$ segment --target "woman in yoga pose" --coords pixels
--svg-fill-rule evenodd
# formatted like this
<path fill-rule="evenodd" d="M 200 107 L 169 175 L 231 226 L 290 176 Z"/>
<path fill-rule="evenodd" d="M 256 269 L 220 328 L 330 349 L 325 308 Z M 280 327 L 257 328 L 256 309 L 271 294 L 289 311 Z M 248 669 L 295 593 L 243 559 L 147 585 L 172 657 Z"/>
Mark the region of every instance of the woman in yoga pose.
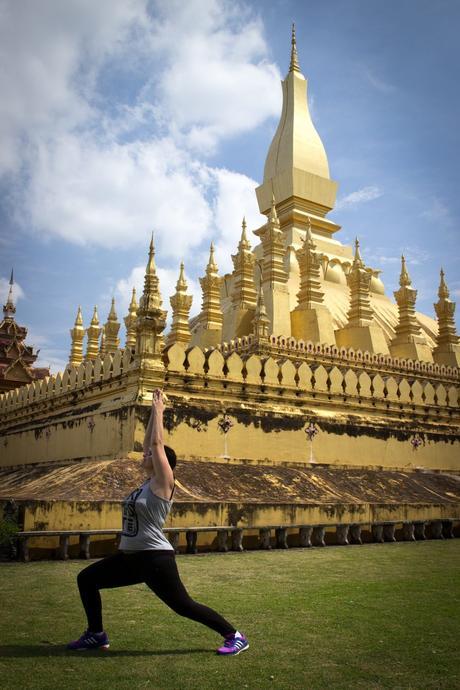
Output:
<path fill-rule="evenodd" d="M 249 648 L 248 640 L 219 614 L 211 608 L 196 602 L 190 597 L 181 581 L 177 568 L 174 550 L 161 529 L 171 509 L 174 490 L 174 469 L 177 457 L 172 449 L 163 444 L 163 418 L 164 402 L 162 392 L 158 389 L 153 392 L 152 408 L 144 442 L 144 456 L 142 466 L 149 478 L 127 497 L 123 504 L 123 528 L 118 552 L 91 565 L 80 572 L 77 578 L 81 598 L 88 621 L 88 628 L 80 638 L 69 643 L 67 647 L 72 650 L 109 649 L 109 638 L 103 628 L 100 590 L 144 583 L 167 605 L 178 614 L 203 624 L 225 637 L 222 646 L 217 649 L 217 653 L 223 655 L 235 655 Z"/>

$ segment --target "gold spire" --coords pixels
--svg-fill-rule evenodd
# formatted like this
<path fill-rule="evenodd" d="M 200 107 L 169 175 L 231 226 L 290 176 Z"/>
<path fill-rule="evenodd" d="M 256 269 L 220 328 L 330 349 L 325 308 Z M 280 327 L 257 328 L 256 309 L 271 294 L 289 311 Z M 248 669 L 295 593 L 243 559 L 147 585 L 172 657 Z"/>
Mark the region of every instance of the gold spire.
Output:
<path fill-rule="evenodd" d="M 234 264 L 232 288 L 232 304 L 236 305 L 255 306 L 257 297 L 254 281 L 254 271 L 255 257 L 251 250 L 251 246 L 246 234 L 246 221 L 243 217 L 241 238 L 238 247 L 238 252 L 232 256 L 233 266 Z"/>
<path fill-rule="evenodd" d="M 291 47 L 291 57 L 290 61 L 289 72 L 295 71 L 300 73 L 300 68 L 298 60 L 296 42 L 295 25 L 293 22 L 292 26 Z"/>
<path fill-rule="evenodd" d="M 277 214 L 275 198 L 274 194 L 272 194 L 271 205 L 270 211 L 268 216 L 268 220 L 272 225 L 274 227 L 280 228 L 280 226 L 279 219 Z"/>
<path fill-rule="evenodd" d="M 436 346 L 433 352 L 435 362 L 458 368 L 460 367 L 460 347 L 456 329 L 454 317 L 456 304 L 449 299 L 449 291 L 445 279 L 445 274 L 441 267 L 440 276 L 440 283 L 438 291 L 439 300 L 434 306 L 438 323 L 438 334 L 436 340 Z"/>
<path fill-rule="evenodd" d="M 143 382 L 147 385 L 156 374 L 160 365 L 163 340 L 161 334 L 165 327 L 167 311 L 161 309 L 162 300 L 159 288 L 159 283 L 154 260 L 153 232 L 149 248 L 149 255 L 144 278 L 144 288 L 137 312 L 136 331 L 136 353 L 141 365 Z"/>
<path fill-rule="evenodd" d="M 154 258 L 155 254 L 153 238 L 153 234 L 152 232 L 149 248 L 149 254 L 144 279 L 144 287 L 143 294 L 140 300 L 139 308 L 145 310 L 156 309 L 160 309 L 162 302 L 161 296 L 159 290 L 159 280 L 156 271 L 155 261 Z"/>
<path fill-rule="evenodd" d="M 204 346 L 211 346 L 216 344 L 221 341 L 223 318 L 221 303 L 220 288 L 221 280 L 218 274 L 218 268 L 214 258 L 214 247 L 212 242 L 210 248 L 210 255 L 206 270 L 205 276 L 199 279 L 202 290 L 202 308 L 198 318 L 197 333 L 201 333 L 201 341 Z M 206 331 L 206 336 L 202 333 Z"/>
<path fill-rule="evenodd" d="M 449 297 L 449 291 L 446 284 L 445 279 L 445 274 L 442 268 L 440 270 L 440 283 L 438 291 L 438 295 L 440 299 L 444 299 L 442 298 L 448 299 Z"/>
<path fill-rule="evenodd" d="M 404 255 L 402 255 L 401 258 L 401 271 L 400 275 L 399 284 L 402 287 L 410 286 L 412 283 L 406 267 L 406 261 Z"/>
<path fill-rule="evenodd" d="M 346 327 L 356 327 L 367 326 L 371 324 L 373 320 L 373 311 L 370 302 L 370 284 L 372 276 L 371 272 L 367 271 L 363 260 L 360 253 L 360 247 L 358 238 L 356 238 L 354 260 L 350 271 L 347 277 L 347 281 L 350 288 L 350 305 L 347 317 L 348 321 Z"/>
<path fill-rule="evenodd" d="M 107 321 L 104 327 L 104 335 L 106 352 L 112 353 L 116 352 L 119 347 L 120 341 L 118 337 L 120 326 L 115 309 L 115 298 L 112 298 L 111 307 Z"/>
<path fill-rule="evenodd" d="M 289 71 L 282 83 L 283 97 L 282 111 L 277 129 L 273 138 L 265 161 L 263 183 L 257 188 L 256 192 L 261 213 L 267 213 L 273 191 L 275 191 L 278 205 L 283 204 L 283 229 L 287 222 L 292 222 L 293 205 L 304 213 L 311 212 L 322 217 L 334 206 L 338 184 L 331 182 L 327 155 L 320 137 L 312 121 L 308 106 L 307 91 L 307 81 L 300 70 L 297 54 L 295 31 L 293 26 L 291 57 Z M 290 199 L 289 205 L 284 204 Z"/>
<path fill-rule="evenodd" d="M 79 305 L 75 321 L 74 328 L 70 329 L 71 343 L 71 348 L 69 362 L 71 365 L 78 366 L 83 360 L 83 343 L 85 332 L 82 315 L 81 307 Z"/>
<path fill-rule="evenodd" d="M 242 224 L 242 230 L 241 237 L 238 249 L 244 248 L 242 249 L 250 249 L 250 243 L 247 237 L 246 231 L 247 227 L 247 225 L 245 217 L 243 217 Z"/>
<path fill-rule="evenodd" d="M 181 261 L 179 276 L 176 285 L 176 293 L 170 299 L 170 303 L 173 311 L 171 329 L 167 339 L 167 345 L 171 345 L 174 343 L 183 343 L 185 347 L 189 344 L 191 337 L 189 322 L 189 312 L 193 301 L 193 297 L 187 294 L 187 284 L 184 272 L 184 263 Z"/>
<path fill-rule="evenodd" d="M 324 300 L 324 293 L 321 286 L 321 261 L 319 256 L 316 252 L 316 246 L 313 240 L 311 229 L 311 224 L 309 221 L 307 228 L 304 244 L 296 253 L 297 259 L 299 264 L 300 280 L 300 288 L 297 294 L 298 301 L 298 305 L 297 309 L 312 309 L 315 305 L 322 304 Z"/>
<path fill-rule="evenodd" d="M 399 282 L 400 287 L 399 290 L 394 292 L 394 296 L 398 305 L 399 317 L 395 330 L 395 334 L 390 343 L 390 351 L 393 357 L 399 357 L 425 361 L 433 361 L 432 353 L 427 342 L 425 337 L 422 333 L 416 317 L 415 307 L 417 292 L 412 286 L 411 280 L 407 270 L 405 258 L 401 256 L 401 270 Z"/>
<path fill-rule="evenodd" d="M 353 267 L 364 268 L 365 266 L 364 262 L 362 259 L 360 251 L 360 244 L 358 238 L 356 238 L 355 241 L 355 252 L 354 256 Z"/>
<path fill-rule="evenodd" d="M 215 259 L 214 252 L 214 246 L 213 242 L 211 242 L 210 247 L 210 254 L 208 263 L 206 273 L 217 273 L 218 269 Z"/>
<path fill-rule="evenodd" d="M 87 348 L 86 353 L 85 360 L 94 359 L 98 356 L 99 352 L 99 339 L 101 331 L 97 310 L 97 306 L 95 306 L 92 319 L 89 327 L 86 331 L 87 335 Z"/>
<path fill-rule="evenodd" d="M 125 347 L 130 348 L 134 348 L 136 343 L 136 324 L 137 318 L 138 304 L 136 300 L 136 291 L 133 287 L 131 300 L 128 309 L 128 315 L 124 317 L 124 321 L 126 330 L 126 336 Z"/>
<path fill-rule="evenodd" d="M 288 277 L 284 264 L 285 251 L 282 233 L 276 209 L 275 197 L 272 194 L 272 201 L 267 223 L 261 228 L 254 232 L 261 238 L 263 250 L 263 262 L 262 277 L 263 283 L 277 283 L 286 284 Z"/>

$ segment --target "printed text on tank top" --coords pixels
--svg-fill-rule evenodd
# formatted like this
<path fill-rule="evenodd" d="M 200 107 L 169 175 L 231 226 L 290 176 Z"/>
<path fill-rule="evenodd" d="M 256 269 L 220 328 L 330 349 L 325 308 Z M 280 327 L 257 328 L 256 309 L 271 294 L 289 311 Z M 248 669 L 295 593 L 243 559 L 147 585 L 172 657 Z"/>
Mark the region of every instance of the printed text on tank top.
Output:
<path fill-rule="evenodd" d="M 133 491 L 123 502 L 122 517 L 122 530 L 119 548 L 124 551 L 142 550 L 151 549 L 155 550 L 164 549 L 172 549 L 171 545 L 165 536 L 162 529 L 165 521 L 171 509 L 172 501 L 157 495 L 153 492 L 149 480 Z M 171 500 L 174 493 L 174 489 L 171 494 Z"/>

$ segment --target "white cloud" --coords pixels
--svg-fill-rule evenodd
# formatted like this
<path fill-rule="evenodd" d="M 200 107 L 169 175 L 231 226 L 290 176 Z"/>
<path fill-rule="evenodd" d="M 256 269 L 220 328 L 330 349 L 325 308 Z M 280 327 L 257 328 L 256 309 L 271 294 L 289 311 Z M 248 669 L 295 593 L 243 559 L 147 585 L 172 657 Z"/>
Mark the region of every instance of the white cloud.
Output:
<path fill-rule="evenodd" d="M 33 347 L 34 353 L 39 355 L 33 366 L 38 367 L 50 368 L 50 373 L 55 374 L 64 370 L 67 364 L 70 351 L 70 336 L 69 339 L 69 351 L 53 347 L 49 338 L 40 333 L 29 328 L 26 340 L 27 344 Z"/>
<path fill-rule="evenodd" d="M 257 203 L 255 193 L 256 182 L 247 176 L 224 169 L 215 169 L 214 174 L 217 186 L 215 207 L 216 239 L 216 257 L 220 274 L 233 271 L 233 265 L 231 259 L 231 254 L 235 254 L 241 236 L 243 215 L 245 216 L 248 228 L 247 235 L 252 247 L 260 241 L 253 235 L 251 231 L 261 226 L 266 220 L 265 216 L 260 214 Z"/>
<path fill-rule="evenodd" d="M 6 302 L 10 287 L 10 278 L 0 277 L 0 298 L 1 306 Z M 13 301 L 16 306 L 18 300 L 22 299 L 25 295 L 23 289 L 17 282 L 13 282 L 12 293 Z"/>
<path fill-rule="evenodd" d="M 446 226 L 450 226 L 453 224 L 453 220 L 451 212 L 449 208 L 441 199 L 435 197 L 430 201 L 430 206 L 421 213 L 421 217 L 430 221 L 436 221 L 441 223 Z"/>
<path fill-rule="evenodd" d="M 70 0 L 63 4 L 45 0 L 39 4 L 3 4 L 1 56 L 7 68 L 1 72 L 2 107 L 0 111 L 0 133 L 6 143 L 0 156 L 0 172 L 24 172 L 14 189 L 15 215 L 22 225 L 45 237 L 58 236 L 72 243 L 119 247 L 145 242 L 154 229 L 159 252 L 167 259 L 197 258 L 196 249 L 215 234 L 233 227 L 236 236 L 220 235 L 234 249 L 242 214 L 257 215 L 252 181 L 244 176 L 206 166 L 202 159 L 225 139 L 250 130 L 280 111 L 279 72 L 269 60 L 262 24 L 244 5 L 226 0 L 199 0 L 162 2 L 97 0 Z M 134 88 L 125 100 L 109 84 L 115 73 L 129 78 Z M 236 194 L 232 203 L 227 199 L 231 181 Z M 242 201 L 256 211 L 237 206 Z"/>
<path fill-rule="evenodd" d="M 366 67 L 364 70 L 364 75 L 367 80 L 372 86 L 376 90 L 382 93 L 387 94 L 394 92 L 396 89 L 396 87 L 375 74 L 370 68 Z"/>
<path fill-rule="evenodd" d="M 112 247 L 124 247 L 139 243 L 146 243 L 151 231 L 155 232 L 162 255 L 166 257 L 178 257 L 200 243 L 205 235 L 211 230 L 211 212 L 203 192 L 198 166 L 179 150 L 170 139 L 100 147 L 94 140 L 68 135 L 41 149 L 33 165 L 32 181 L 27 194 L 27 208 L 32 224 L 48 235 L 57 235 L 77 244 L 93 244 Z"/>
<path fill-rule="evenodd" d="M 378 198 L 383 195 L 383 190 L 376 186 L 367 186 L 357 191 L 353 192 L 338 200 L 335 206 L 335 210 L 350 208 L 353 208 L 361 204 Z"/>

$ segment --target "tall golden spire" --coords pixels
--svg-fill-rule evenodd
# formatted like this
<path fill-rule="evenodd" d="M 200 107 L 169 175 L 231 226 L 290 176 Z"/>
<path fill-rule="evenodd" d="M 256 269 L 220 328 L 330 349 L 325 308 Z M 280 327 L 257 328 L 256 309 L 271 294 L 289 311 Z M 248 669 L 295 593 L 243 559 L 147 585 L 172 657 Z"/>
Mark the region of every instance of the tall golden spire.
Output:
<path fill-rule="evenodd" d="M 297 50 L 295 29 L 294 24 L 292 28 L 290 65 L 287 75 L 282 82 L 283 100 L 282 110 L 278 126 L 270 146 L 265 162 L 263 182 L 256 191 L 260 212 L 266 215 L 269 210 L 272 193 L 275 192 L 278 205 L 283 208 L 282 229 L 299 221 L 299 213 L 311 213 L 322 218 L 335 204 L 337 184 L 331 180 L 327 155 L 320 137 L 312 121 L 307 101 L 307 81 L 300 70 Z M 331 233 L 339 230 L 337 226 L 330 222 L 322 223 L 323 236 L 326 229 Z"/>
<path fill-rule="evenodd" d="M 434 361 L 440 364 L 460 368 L 460 347 L 454 319 L 456 304 L 449 299 L 449 291 L 445 279 L 445 274 L 441 267 L 440 276 L 440 283 L 438 291 L 439 301 L 433 305 L 437 316 L 438 326 L 438 334 L 436 340 L 436 345 L 433 354 Z"/>
<path fill-rule="evenodd" d="M 356 237 L 354 257 L 350 271 L 347 276 L 347 281 L 350 291 L 350 304 L 348 312 L 346 325 L 335 332 L 337 345 L 341 347 L 352 348 L 356 350 L 366 351 L 372 354 L 389 354 L 388 345 L 383 330 L 374 320 L 374 313 L 370 299 L 370 287 L 372 276 L 372 271 L 367 269 L 361 255 L 359 241 Z"/>
<path fill-rule="evenodd" d="M 199 279 L 202 290 L 202 308 L 198 320 L 197 325 L 193 332 L 192 343 L 201 345 L 203 347 L 213 347 L 221 342 L 222 338 L 222 331 L 223 319 L 220 290 L 221 280 L 218 274 L 218 269 L 214 255 L 214 246 L 211 241 L 209 260 L 206 269 L 205 275 Z"/>
<path fill-rule="evenodd" d="M 86 330 L 87 336 L 87 346 L 85 360 L 95 360 L 99 353 L 99 339 L 101 331 L 97 310 L 97 306 L 95 306 L 92 319 L 89 326 Z"/>
<path fill-rule="evenodd" d="M 151 385 L 153 380 L 157 380 L 158 371 L 161 367 L 161 354 L 163 343 L 162 332 L 165 328 L 167 311 L 161 309 L 162 301 L 154 258 L 153 232 L 149 248 L 149 255 L 144 278 L 144 289 L 141 297 L 137 314 L 137 325 L 136 354 L 141 367 L 142 373 L 141 377 L 142 381 L 141 390 L 144 385 Z"/>
<path fill-rule="evenodd" d="M 13 299 L 13 286 L 14 282 L 13 275 L 13 268 L 11 272 L 9 284 L 9 290 L 6 303 L 3 307 L 3 313 L 5 319 L 13 320 L 16 310 Z"/>
<path fill-rule="evenodd" d="M 316 246 L 313 240 L 311 229 L 311 224 L 309 221 L 304 243 L 301 249 L 297 250 L 296 253 L 299 265 L 300 277 L 300 289 L 297 295 L 299 309 L 312 309 L 315 305 L 324 303 L 324 293 L 321 286 L 321 262 L 320 257 L 316 252 Z"/>
<path fill-rule="evenodd" d="M 167 339 L 167 345 L 171 345 L 174 343 L 182 343 L 185 347 L 190 343 L 191 335 L 189 324 L 189 313 L 192 303 L 193 297 L 187 294 L 187 284 L 184 273 L 184 265 L 181 261 L 179 277 L 176 286 L 176 292 L 170 299 L 170 303 L 173 311 L 171 329 Z"/>
<path fill-rule="evenodd" d="M 350 306 L 347 317 L 348 317 L 348 327 L 359 326 L 366 326 L 372 323 L 374 314 L 370 302 L 370 285 L 372 274 L 366 270 L 365 265 L 360 253 L 359 241 L 356 237 L 354 260 L 350 271 L 347 277 L 347 281 L 350 288 Z"/>
<path fill-rule="evenodd" d="M 291 319 L 292 335 L 297 339 L 310 340 L 316 343 L 331 345 L 335 344 L 334 330 L 331 313 L 324 303 L 324 294 L 321 282 L 321 255 L 317 253 L 311 230 L 311 223 L 308 217 L 304 244 L 296 253 L 299 266 L 300 278 L 300 288 L 297 294 L 298 305 L 291 313 Z"/>
<path fill-rule="evenodd" d="M 231 255 L 234 267 L 233 274 L 233 282 L 231 300 L 232 298 L 232 304 L 237 305 L 255 306 L 257 297 L 254 281 L 254 273 L 255 257 L 251 250 L 251 246 L 246 234 L 246 221 L 243 217 L 241 238 L 238 247 L 238 251 L 235 255 Z"/>
<path fill-rule="evenodd" d="M 125 346 L 128 348 L 134 348 L 136 343 L 136 324 L 137 318 L 138 304 L 136 300 L 136 291 L 133 287 L 131 301 L 128 308 L 128 315 L 124 319 L 125 326 L 126 330 L 126 337 Z"/>
<path fill-rule="evenodd" d="M 399 282 L 400 287 L 399 290 L 394 292 L 394 296 L 398 305 L 399 317 L 394 336 L 390 343 L 390 351 L 393 357 L 405 358 L 433 362 L 432 353 L 425 337 L 422 333 L 416 317 L 415 307 L 417 292 L 413 287 L 406 265 L 405 257 L 401 256 L 401 270 Z"/>
<path fill-rule="evenodd" d="M 290 61 L 289 72 L 295 71 L 300 72 L 300 68 L 298 60 L 296 42 L 295 25 L 293 22 L 292 26 L 291 47 L 291 57 Z"/>
<path fill-rule="evenodd" d="M 83 343 L 85 332 L 82 315 L 81 307 L 79 305 L 75 321 L 74 328 L 70 329 L 71 343 L 71 348 L 69 362 L 71 365 L 78 366 L 83 360 Z"/>
<path fill-rule="evenodd" d="M 283 239 L 283 235 L 280 229 L 280 223 L 277 213 L 275 199 L 272 194 L 272 201 L 267 223 L 261 228 L 255 231 L 255 234 L 262 238 L 263 256 L 262 279 L 263 283 L 268 283 L 272 284 L 277 283 L 286 284 L 288 276 L 284 266 L 285 249 Z"/>
<path fill-rule="evenodd" d="M 161 295 L 159 291 L 159 280 L 156 271 L 156 267 L 154 258 L 155 254 L 153 238 L 153 234 L 152 232 L 149 248 L 148 260 L 144 277 L 144 289 L 139 304 L 139 309 L 145 310 L 154 309 L 158 309 L 161 307 L 162 303 Z"/>
<path fill-rule="evenodd" d="M 278 336 L 282 335 L 287 336 L 291 335 L 291 324 L 289 299 L 288 276 L 285 266 L 285 258 L 286 252 L 283 235 L 277 213 L 274 195 L 272 195 L 271 206 L 266 224 L 254 232 L 261 238 L 263 256 L 262 261 L 262 281 L 267 310 L 271 326 L 271 333 Z"/>
<path fill-rule="evenodd" d="M 120 328 L 120 323 L 119 323 L 115 308 L 115 298 L 112 298 L 111 307 L 107 321 L 104 326 L 105 342 L 106 352 L 111 353 L 116 352 L 119 347 L 120 341 L 118 337 L 118 333 Z"/>

